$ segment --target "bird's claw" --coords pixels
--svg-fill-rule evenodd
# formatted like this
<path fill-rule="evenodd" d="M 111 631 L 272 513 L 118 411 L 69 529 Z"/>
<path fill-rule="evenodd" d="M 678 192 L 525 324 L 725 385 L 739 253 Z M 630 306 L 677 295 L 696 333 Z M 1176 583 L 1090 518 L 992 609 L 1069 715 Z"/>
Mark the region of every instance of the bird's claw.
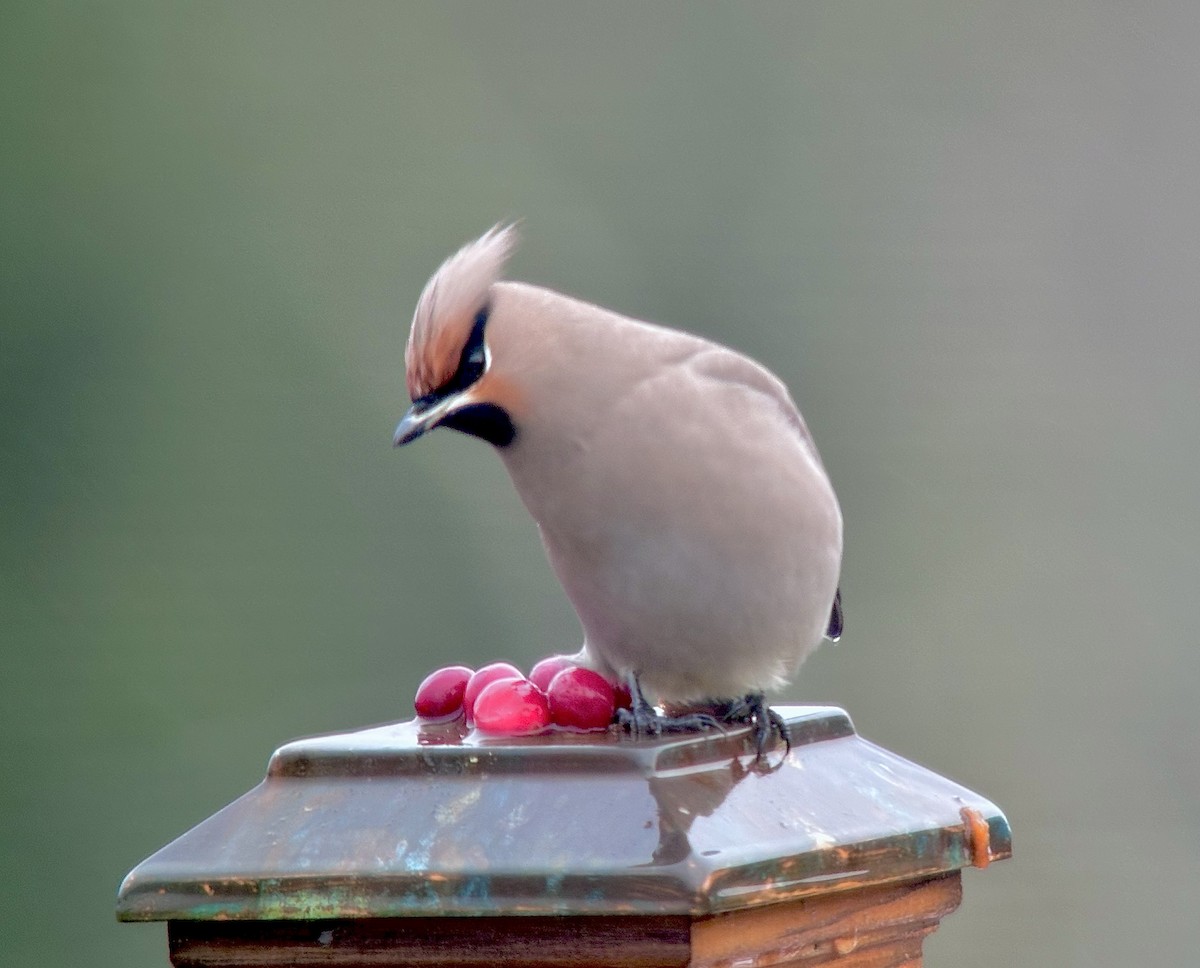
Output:
<path fill-rule="evenodd" d="M 671 717 L 660 713 L 652 708 L 645 710 L 622 709 L 618 711 L 618 724 L 636 738 L 659 736 L 659 735 L 722 729 L 722 724 L 716 717 L 703 713 L 690 713 Z"/>
<path fill-rule="evenodd" d="M 782 716 L 768 705 L 762 693 L 752 693 L 732 701 L 722 717 L 724 722 L 750 726 L 755 746 L 757 760 L 763 763 L 771 738 L 777 734 L 784 744 L 784 759 L 789 754 L 792 746 L 790 728 Z"/>
<path fill-rule="evenodd" d="M 636 738 L 653 737 L 665 734 L 717 730 L 722 731 L 727 724 L 750 726 L 758 764 L 765 764 L 768 749 L 776 735 L 784 743 L 784 760 L 792 749 L 790 729 L 784 718 L 767 704 L 763 692 L 750 693 L 715 709 L 720 716 L 694 710 L 674 715 L 665 715 L 657 711 L 645 698 L 636 675 L 630 675 L 627 680 L 631 697 L 631 708 L 618 710 L 618 724 Z"/>
<path fill-rule="evenodd" d="M 713 730 L 723 730 L 723 723 L 716 717 L 704 712 L 689 712 L 677 715 L 665 715 L 657 711 L 645 698 L 637 677 L 630 675 L 627 680 L 632 700 L 631 708 L 618 710 L 618 724 L 635 738 L 652 737 L 661 735 Z"/>

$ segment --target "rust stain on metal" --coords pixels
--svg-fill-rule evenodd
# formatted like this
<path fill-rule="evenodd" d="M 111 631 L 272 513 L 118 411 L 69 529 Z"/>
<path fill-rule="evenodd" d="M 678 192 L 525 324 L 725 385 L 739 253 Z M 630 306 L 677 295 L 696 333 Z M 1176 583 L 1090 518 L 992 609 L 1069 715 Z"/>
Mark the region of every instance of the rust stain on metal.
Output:
<path fill-rule="evenodd" d="M 980 869 L 986 868 L 991 860 L 990 835 L 990 826 L 987 820 L 979 811 L 969 807 L 963 807 L 960 812 L 963 819 L 970 846 L 970 850 L 973 866 Z"/>

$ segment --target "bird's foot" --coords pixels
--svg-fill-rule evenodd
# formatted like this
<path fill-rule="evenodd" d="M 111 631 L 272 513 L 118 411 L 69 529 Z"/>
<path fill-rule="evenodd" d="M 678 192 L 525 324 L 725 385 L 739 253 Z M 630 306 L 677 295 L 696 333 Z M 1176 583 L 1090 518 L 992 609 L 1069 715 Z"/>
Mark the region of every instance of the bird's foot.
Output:
<path fill-rule="evenodd" d="M 618 724 L 636 738 L 650 737 L 659 735 L 714 730 L 722 730 L 722 723 L 716 717 L 703 713 L 690 713 L 678 715 L 664 715 L 651 707 L 646 711 L 622 709 L 618 711 Z"/>
<path fill-rule="evenodd" d="M 665 715 L 659 712 L 646 700 L 636 675 L 628 675 L 628 685 L 631 697 L 631 708 L 618 710 L 618 723 L 635 738 L 652 737 L 661 735 L 722 729 L 722 723 L 717 717 L 703 712 L 689 712 L 677 715 Z"/>
<path fill-rule="evenodd" d="M 791 736 L 788 724 L 778 712 L 770 708 L 762 692 L 755 692 L 731 701 L 722 716 L 723 722 L 750 726 L 755 746 L 757 760 L 763 763 L 771 738 L 777 734 L 784 744 L 784 758 L 791 752 Z"/>

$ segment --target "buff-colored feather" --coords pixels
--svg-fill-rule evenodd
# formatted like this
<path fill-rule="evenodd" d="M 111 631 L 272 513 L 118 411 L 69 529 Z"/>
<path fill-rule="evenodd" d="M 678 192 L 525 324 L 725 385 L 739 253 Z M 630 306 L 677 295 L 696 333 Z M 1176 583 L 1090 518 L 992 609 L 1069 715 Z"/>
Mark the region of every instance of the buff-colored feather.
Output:
<path fill-rule="evenodd" d="M 487 304 L 491 287 L 499 278 L 517 242 L 515 225 L 497 225 L 479 239 L 466 245 L 443 263 L 424 288 L 416 307 L 405 355 L 407 387 L 411 397 L 416 399 L 442 386 L 454 373 L 461 351 L 479 311 Z"/>

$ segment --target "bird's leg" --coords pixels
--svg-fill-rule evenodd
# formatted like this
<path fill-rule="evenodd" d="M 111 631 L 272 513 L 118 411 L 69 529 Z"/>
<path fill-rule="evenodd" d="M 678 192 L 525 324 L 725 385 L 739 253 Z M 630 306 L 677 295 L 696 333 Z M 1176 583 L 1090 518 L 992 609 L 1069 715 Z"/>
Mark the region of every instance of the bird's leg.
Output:
<path fill-rule="evenodd" d="M 777 733 L 785 746 L 784 757 L 791 751 L 791 737 L 788 725 L 781 715 L 769 707 L 762 692 L 755 692 L 731 701 L 727 710 L 722 718 L 725 722 L 742 724 L 751 726 L 756 750 L 756 758 L 760 761 L 764 759 L 768 744 L 773 734 Z"/>
<path fill-rule="evenodd" d="M 661 732 L 660 718 L 654 709 L 644 696 L 637 674 L 630 672 L 625 679 L 631 698 L 631 708 L 627 710 L 623 708 L 618 711 L 618 721 L 634 738 L 657 735 Z"/>
<path fill-rule="evenodd" d="M 634 737 L 656 736 L 666 733 L 677 733 L 721 729 L 721 723 L 712 715 L 697 712 L 671 716 L 659 714 L 645 697 L 636 673 L 629 673 L 626 679 L 631 698 L 631 710 L 622 709 L 618 711 L 618 722 Z"/>

